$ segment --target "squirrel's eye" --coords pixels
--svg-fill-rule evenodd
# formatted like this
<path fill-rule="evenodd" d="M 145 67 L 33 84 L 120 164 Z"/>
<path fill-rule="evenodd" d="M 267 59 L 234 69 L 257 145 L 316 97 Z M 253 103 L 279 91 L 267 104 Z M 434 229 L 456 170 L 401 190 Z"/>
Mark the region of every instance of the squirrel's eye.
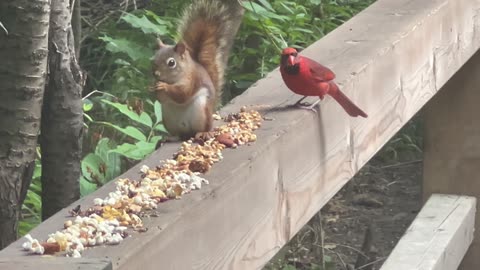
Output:
<path fill-rule="evenodd" d="M 169 58 L 168 57 L 167 62 L 168 67 L 173 68 L 177 67 L 176 66 L 176 62 L 174 58 Z"/>

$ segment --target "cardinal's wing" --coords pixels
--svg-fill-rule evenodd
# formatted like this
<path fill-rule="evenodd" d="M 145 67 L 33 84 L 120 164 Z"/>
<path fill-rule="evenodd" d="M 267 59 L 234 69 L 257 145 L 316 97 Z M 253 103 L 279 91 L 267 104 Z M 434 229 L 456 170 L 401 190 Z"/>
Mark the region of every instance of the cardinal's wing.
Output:
<path fill-rule="evenodd" d="M 310 72 L 311 73 L 314 80 L 320 82 L 330 81 L 334 79 L 335 79 L 335 74 L 328 68 L 313 60 L 306 57 L 303 57 L 304 62 L 309 66 Z"/>

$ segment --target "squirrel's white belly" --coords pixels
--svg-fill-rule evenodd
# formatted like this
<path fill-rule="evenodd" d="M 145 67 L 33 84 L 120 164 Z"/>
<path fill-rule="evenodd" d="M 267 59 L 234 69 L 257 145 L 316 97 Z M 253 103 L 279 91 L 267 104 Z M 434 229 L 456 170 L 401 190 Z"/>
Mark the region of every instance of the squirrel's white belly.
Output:
<path fill-rule="evenodd" d="M 172 102 L 165 102 L 162 106 L 163 121 L 166 128 L 171 135 L 188 134 L 193 134 L 197 132 L 204 131 L 207 119 L 205 110 L 209 98 L 210 98 L 208 89 L 206 87 L 202 87 L 191 100 L 190 102 L 183 104 L 179 104 Z"/>

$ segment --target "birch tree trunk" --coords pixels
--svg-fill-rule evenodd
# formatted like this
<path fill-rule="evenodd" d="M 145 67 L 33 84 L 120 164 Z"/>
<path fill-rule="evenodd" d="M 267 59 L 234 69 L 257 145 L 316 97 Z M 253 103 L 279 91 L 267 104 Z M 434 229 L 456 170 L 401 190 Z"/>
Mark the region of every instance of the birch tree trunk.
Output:
<path fill-rule="evenodd" d="M 40 129 L 41 112 L 47 66 L 48 48 L 47 50 L 48 39 L 50 0 L 0 0 L 0 19 L 7 32 L 0 28 L 0 57 L 1 61 L 0 70 L 0 250 L 17 238 L 18 221 L 22 204 L 31 181 L 31 177 L 33 173 L 38 134 Z"/>

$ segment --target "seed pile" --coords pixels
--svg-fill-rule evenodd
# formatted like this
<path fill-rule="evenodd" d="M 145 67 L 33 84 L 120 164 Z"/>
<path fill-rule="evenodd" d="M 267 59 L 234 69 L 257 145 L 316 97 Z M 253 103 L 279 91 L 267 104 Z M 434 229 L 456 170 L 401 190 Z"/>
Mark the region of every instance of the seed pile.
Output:
<path fill-rule="evenodd" d="M 177 199 L 193 190 L 201 189 L 203 184 L 208 184 L 208 180 L 200 176 L 210 170 L 213 165 L 223 159 L 222 152 L 225 148 L 235 148 L 256 141 L 256 136 L 253 132 L 261 126 L 262 116 L 255 110 L 247 111 L 244 106 L 239 113 L 230 114 L 223 119 L 227 124 L 215 128 L 209 139 L 192 139 L 182 143 L 180 150 L 170 159 L 162 161 L 160 165 L 152 169 L 144 165 L 141 169 L 141 180 L 120 179 L 116 181 L 116 190 L 110 193 L 104 198 L 95 198 L 91 207 L 83 211 L 79 206 L 69 212 L 75 219 L 65 221 L 63 230 L 50 234 L 46 242 L 40 242 L 29 235 L 24 236 L 28 240 L 21 245 L 25 251 L 35 254 L 49 254 L 62 253 L 69 257 L 81 257 L 82 251 L 86 248 L 101 245 L 117 245 L 130 234 L 126 233 L 128 228 L 138 232 L 144 232 L 148 229 L 144 227 L 141 217 L 148 214 L 148 210 L 156 209 L 159 203 L 172 199 Z M 220 119 L 219 115 L 214 115 L 214 119 Z"/>

